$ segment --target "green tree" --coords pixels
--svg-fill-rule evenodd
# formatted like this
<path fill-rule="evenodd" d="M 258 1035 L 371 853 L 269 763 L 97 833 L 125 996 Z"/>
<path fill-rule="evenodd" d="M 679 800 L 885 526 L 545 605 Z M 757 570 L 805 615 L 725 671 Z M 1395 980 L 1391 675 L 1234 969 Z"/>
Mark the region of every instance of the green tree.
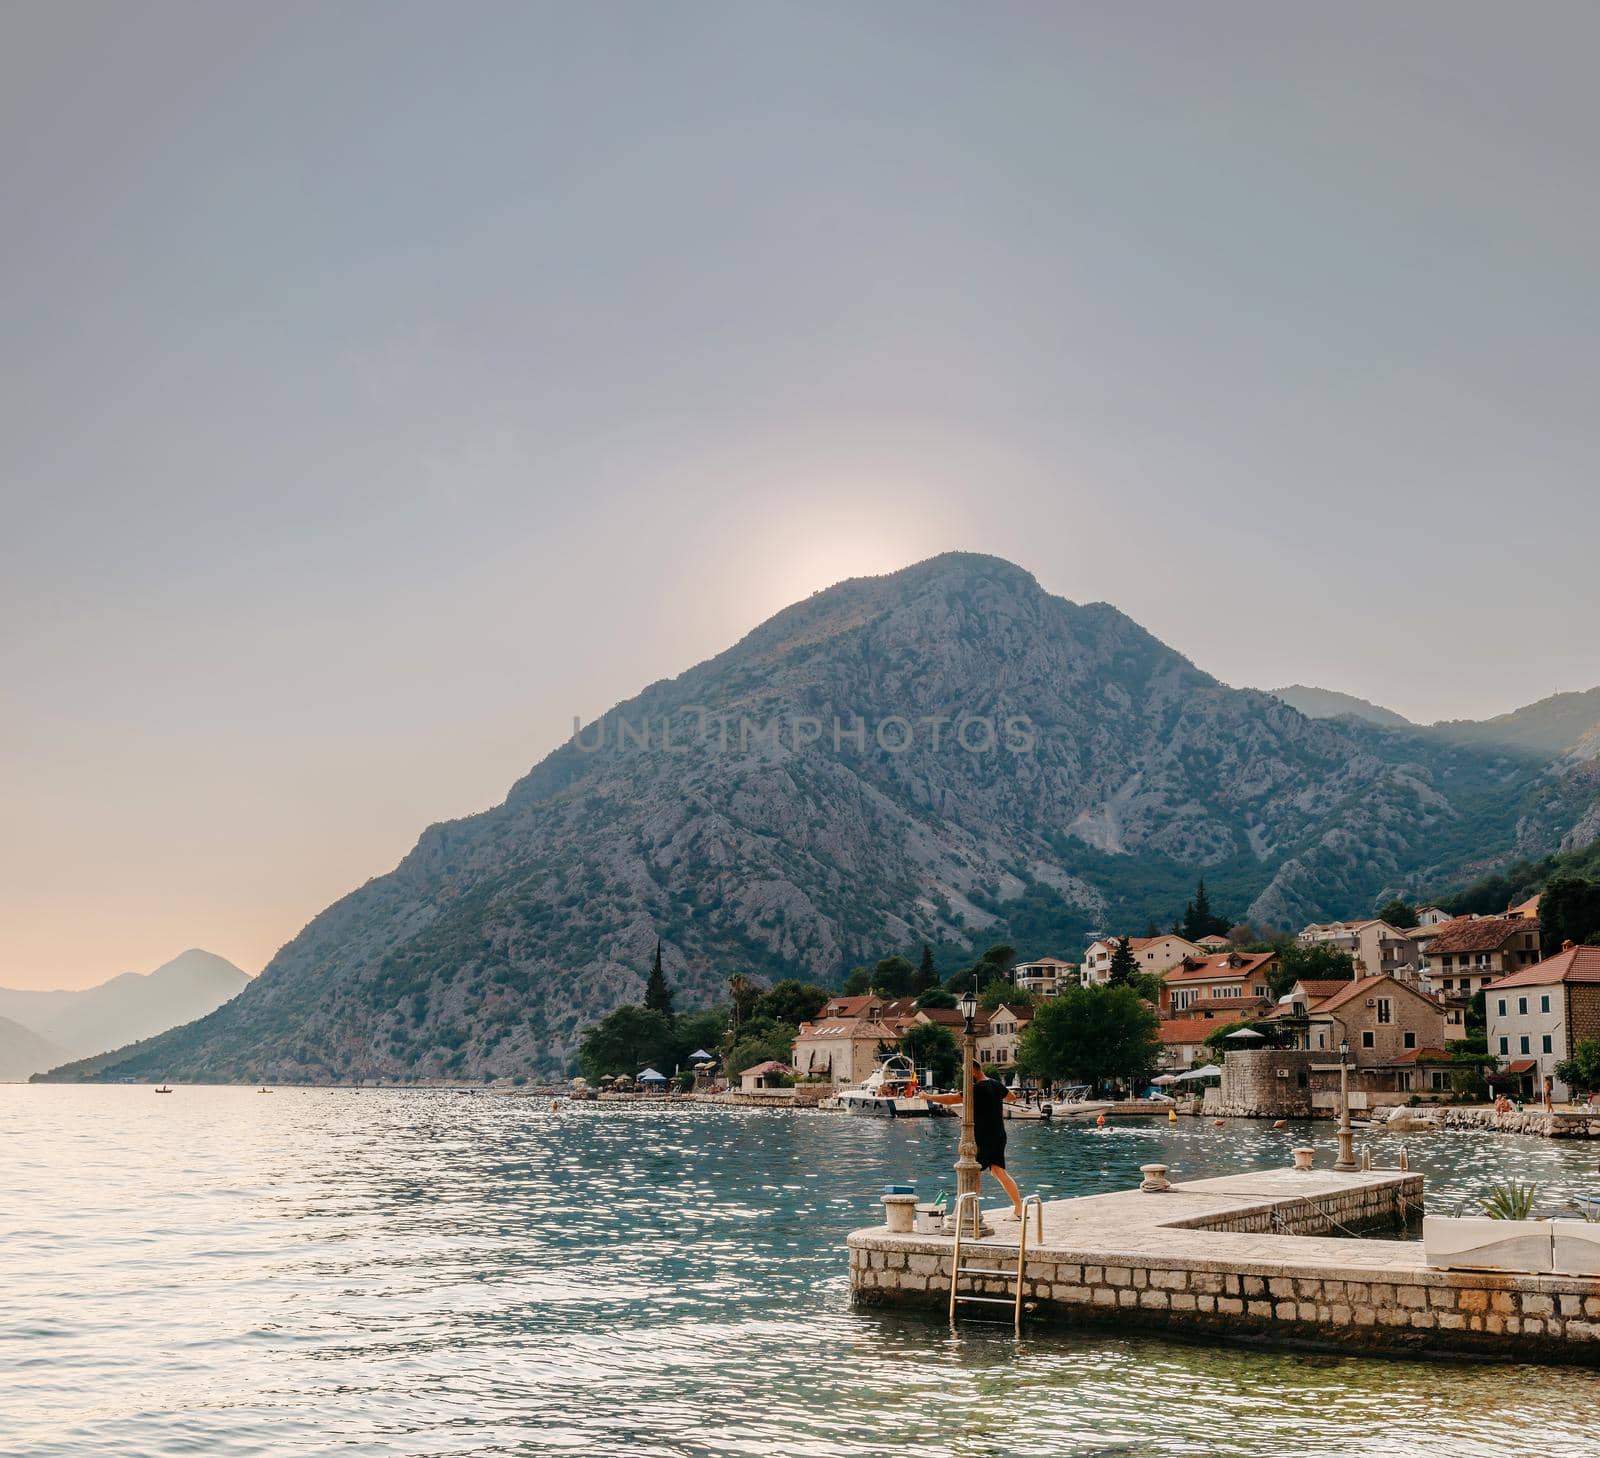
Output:
<path fill-rule="evenodd" d="M 957 999 L 954 993 L 942 987 L 937 987 L 918 994 L 916 1006 L 920 1009 L 954 1009 L 957 1005 Z"/>
<path fill-rule="evenodd" d="M 607 1075 L 635 1075 L 647 1066 L 675 1062 L 673 1021 L 660 1011 L 633 1004 L 620 1006 L 586 1030 L 580 1042 L 578 1057 L 580 1069 L 587 1078 L 595 1082 Z"/>
<path fill-rule="evenodd" d="M 743 973 L 735 973 L 728 978 L 729 993 L 732 1000 L 731 1030 L 736 1040 L 744 1020 L 751 1016 L 760 993 L 760 988 Z"/>
<path fill-rule="evenodd" d="M 1011 944 L 997 943 L 988 948 L 976 962 L 953 973 L 946 980 L 944 985 L 958 996 L 974 985 L 974 976 L 980 987 L 999 977 L 1008 979 L 1015 960 L 1015 948 Z"/>
<path fill-rule="evenodd" d="M 887 998 L 909 996 L 916 990 L 917 968 L 905 957 L 896 955 L 880 960 L 873 969 L 871 990 L 878 995 Z"/>
<path fill-rule="evenodd" d="M 948 1088 L 953 1086 L 960 1069 L 960 1052 L 955 1039 L 949 1029 L 939 1023 L 914 1023 L 901 1037 L 901 1052 L 910 1059 L 915 1067 L 928 1070 L 936 1087 Z"/>
<path fill-rule="evenodd" d="M 717 1055 L 723 1046 L 728 1031 L 731 1011 L 728 1007 L 701 1009 L 678 1016 L 673 1023 L 673 1051 L 671 1060 L 673 1067 L 687 1064 L 691 1053 L 705 1051 Z"/>
<path fill-rule="evenodd" d="M 1138 1080 L 1157 1064 L 1161 1049 L 1156 1015 L 1130 986 L 1093 986 L 1073 988 L 1042 1004 L 1024 1034 L 1019 1055 L 1021 1070 L 1036 1076 L 1096 1084 L 1102 1081 Z"/>
<path fill-rule="evenodd" d="M 1414 927 L 1418 924 L 1418 915 L 1416 909 L 1399 897 L 1392 899 L 1379 909 L 1376 915 L 1378 920 L 1386 922 L 1391 926 L 1402 930 Z"/>
<path fill-rule="evenodd" d="M 848 973 L 841 984 L 841 996 L 859 996 L 868 994 L 871 990 L 873 969 L 866 966 L 857 966 Z"/>
<path fill-rule="evenodd" d="M 1183 937 L 1191 941 L 1197 941 L 1205 936 L 1226 934 L 1230 924 L 1227 918 L 1217 916 L 1212 912 L 1203 876 L 1198 882 L 1194 899 L 1186 905 L 1183 920 L 1181 924 Z"/>
<path fill-rule="evenodd" d="M 1129 938 L 1123 937 L 1117 941 L 1108 970 L 1108 984 L 1114 986 L 1126 985 L 1140 970 Z"/>
<path fill-rule="evenodd" d="M 912 991 L 918 995 L 939 986 L 940 981 L 935 965 L 931 946 L 925 941 L 922 946 L 921 957 L 913 983 Z"/>
<path fill-rule="evenodd" d="M 813 1020 L 832 995 L 828 990 L 814 984 L 803 983 L 796 979 L 785 979 L 776 983 L 756 1000 L 753 1011 L 754 1015 L 767 1017 L 778 1023 L 796 1026 L 801 1023 Z"/>
<path fill-rule="evenodd" d="M 1582 1039 L 1577 1042 L 1573 1050 L 1573 1056 L 1555 1063 L 1554 1075 L 1578 1094 L 1585 1094 L 1600 1089 L 1600 1041 L 1592 1039 Z"/>
<path fill-rule="evenodd" d="M 1559 952 L 1566 939 L 1581 945 L 1600 929 L 1600 882 L 1569 875 L 1553 877 L 1545 886 L 1540 896 L 1539 913 L 1544 955 L 1549 956 Z"/>
<path fill-rule="evenodd" d="M 672 990 L 665 979 L 662 966 L 662 944 L 658 938 L 651 971 L 647 980 L 643 1005 L 648 1009 L 663 1013 L 670 1019 L 674 1014 Z"/>
<path fill-rule="evenodd" d="M 978 1004 L 981 1009 L 992 1010 L 1003 1003 L 1013 1008 L 1034 1006 L 1033 995 L 1005 978 L 996 977 L 980 987 L 978 994 Z"/>
<path fill-rule="evenodd" d="M 730 1079 L 752 1066 L 769 1060 L 788 1064 L 792 1055 L 792 1039 L 770 1025 L 761 1030 L 742 1032 L 727 1056 L 725 1070 Z"/>
<path fill-rule="evenodd" d="M 1271 976 L 1270 983 L 1273 996 L 1279 998 L 1286 994 L 1298 980 L 1352 980 L 1354 976 L 1354 960 L 1351 955 L 1327 943 L 1302 944 L 1290 938 L 1275 945 L 1280 958 L 1277 969 Z"/>

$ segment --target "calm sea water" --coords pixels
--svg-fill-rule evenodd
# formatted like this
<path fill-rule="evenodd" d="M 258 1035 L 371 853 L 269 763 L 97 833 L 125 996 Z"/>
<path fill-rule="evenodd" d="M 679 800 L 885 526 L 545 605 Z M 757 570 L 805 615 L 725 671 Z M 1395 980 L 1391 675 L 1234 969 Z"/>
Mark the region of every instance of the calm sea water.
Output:
<path fill-rule="evenodd" d="M 1571 1370 L 1273 1353 L 1108 1334 L 1050 1332 L 1015 1342 L 1007 1330 L 850 1310 L 841 1239 L 877 1218 L 876 1192 L 891 1177 L 948 1185 L 956 1121 L 923 1124 L 697 1109 L 599 1110 L 519 1096 L 433 1092 L 254 1090 L 0 1087 L 0 1453 L 33 1457 L 575 1454 L 1402 1455 L 1453 1458 L 1600 1454 L 1600 1375 Z M 1053 1195 L 1124 1187 L 1157 1156 L 1181 1179 L 1285 1162 L 1306 1131 L 1188 1121 L 1112 1128 L 1013 1125 L 1011 1166 L 1025 1186 Z M 1429 1173 L 1430 1207 L 1449 1209 L 1498 1177 L 1537 1178 L 1550 1201 L 1600 1186 L 1594 1147 L 1468 1135 L 1412 1136 L 1413 1164 Z"/>

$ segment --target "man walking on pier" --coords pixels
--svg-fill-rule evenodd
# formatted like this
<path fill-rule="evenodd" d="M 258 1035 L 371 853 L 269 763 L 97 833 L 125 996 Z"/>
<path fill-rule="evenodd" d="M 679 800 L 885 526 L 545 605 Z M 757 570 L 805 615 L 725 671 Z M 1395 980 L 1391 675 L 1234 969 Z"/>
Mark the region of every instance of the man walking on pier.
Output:
<path fill-rule="evenodd" d="M 1015 1096 L 999 1079 L 988 1078 L 975 1060 L 972 1065 L 973 1089 L 973 1122 L 977 1161 L 981 1171 L 987 1171 L 998 1181 L 1012 1202 L 1015 1218 L 1021 1219 L 1023 1211 L 1020 1190 L 1005 1168 L 1006 1131 L 1003 1105 Z M 925 1098 L 945 1104 L 961 1104 L 963 1097 L 962 1093 L 940 1094 L 928 1093 Z"/>

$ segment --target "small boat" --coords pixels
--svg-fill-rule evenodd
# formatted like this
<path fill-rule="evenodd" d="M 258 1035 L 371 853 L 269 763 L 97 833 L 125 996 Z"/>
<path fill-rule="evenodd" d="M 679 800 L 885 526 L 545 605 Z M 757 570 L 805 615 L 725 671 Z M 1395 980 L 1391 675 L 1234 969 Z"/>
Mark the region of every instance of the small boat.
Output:
<path fill-rule="evenodd" d="M 159 1094 L 169 1094 L 173 1091 L 171 1087 L 167 1086 L 157 1086 L 154 1091 Z"/>
<path fill-rule="evenodd" d="M 1052 1119 L 1055 1106 L 1051 1103 L 1033 1104 L 1012 1100 L 1002 1105 L 1004 1117 L 1008 1120 L 1031 1121 Z"/>
<path fill-rule="evenodd" d="M 842 1090 L 838 1096 L 840 1105 L 850 1114 L 895 1118 L 900 1117 L 928 1117 L 936 1106 L 922 1096 L 911 1060 L 896 1053 L 887 1058 L 859 1087 Z"/>
<path fill-rule="evenodd" d="M 269 1094 L 273 1092 L 272 1088 L 262 1087 L 258 1089 L 258 1094 Z"/>
<path fill-rule="evenodd" d="M 1573 1197 L 1571 1203 L 1577 1209 L 1590 1221 L 1600 1221 L 1600 1195 L 1592 1194 L 1580 1194 Z"/>

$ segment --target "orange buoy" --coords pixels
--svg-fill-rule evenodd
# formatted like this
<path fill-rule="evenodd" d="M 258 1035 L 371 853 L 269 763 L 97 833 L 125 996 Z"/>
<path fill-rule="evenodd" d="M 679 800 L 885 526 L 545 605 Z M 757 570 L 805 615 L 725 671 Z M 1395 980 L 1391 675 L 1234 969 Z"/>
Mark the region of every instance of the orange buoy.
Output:
<path fill-rule="evenodd" d="M 1275 1130 L 1281 1130 L 1285 1128 L 1287 1121 L 1284 1119 L 1277 1119 L 1272 1126 Z"/>
<path fill-rule="evenodd" d="M 1213 1121 L 1214 1126 L 1221 1127 L 1224 1123 L 1224 1119 L 1218 1118 Z"/>
<path fill-rule="evenodd" d="M 1107 1122 L 1103 1113 L 1097 1115 L 1096 1124 L 1100 1127 L 1104 1127 Z"/>
<path fill-rule="evenodd" d="M 1170 1122 L 1177 1122 L 1178 1117 L 1175 1109 L 1169 1109 L 1168 1117 Z"/>

